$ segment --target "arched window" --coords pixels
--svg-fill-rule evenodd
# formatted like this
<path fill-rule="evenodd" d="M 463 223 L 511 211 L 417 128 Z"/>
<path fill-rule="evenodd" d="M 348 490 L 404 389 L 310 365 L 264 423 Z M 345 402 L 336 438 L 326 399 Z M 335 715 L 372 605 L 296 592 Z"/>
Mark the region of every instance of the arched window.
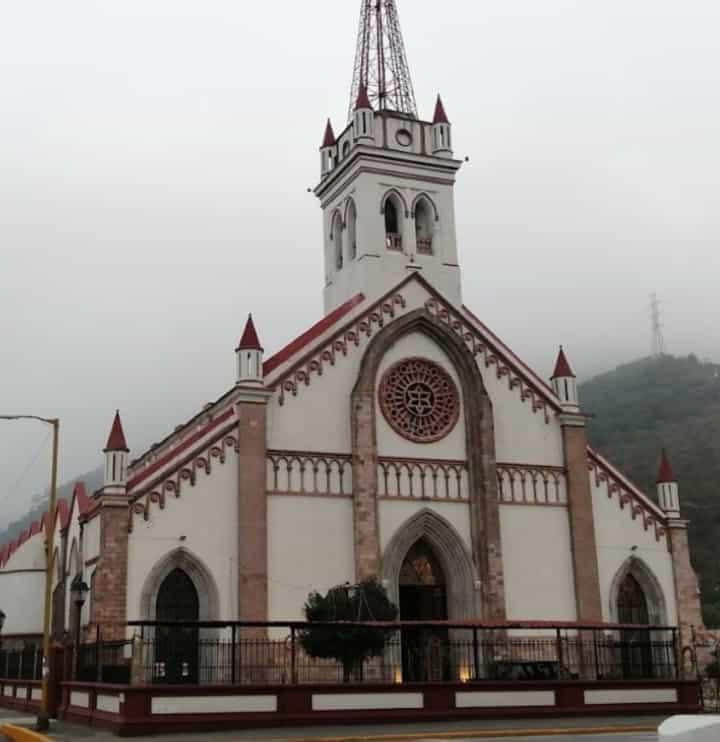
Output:
<path fill-rule="evenodd" d="M 357 213 L 354 201 L 350 200 L 347 208 L 346 215 L 347 239 L 349 257 L 352 261 L 357 257 Z"/>
<path fill-rule="evenodd" d="M 346 140 L 343 145 L 342 148 L 342 154 L 344 160 L 349 154 L 351 145 L 349 140 Z"/>
<path fill-rule="evenodd" d="M 342 235 L 342 219 L 339 212 L 336 212 L 333 218 L 331 233 L 331 237 L 333 248 L 336 269 L 341 270 L 343 266 Z"/>
<path fill-rule="evenodd" d="M 418 254 L 425 255 L 433 255 L 433 211 L 430 203 L 426 198 L 422 197 L 418 200 L 415 211 L 416 250 Z"/>
<path fill-rule="evenodd" d="M 199 638 L 197 626 L 193 625 L 199 618 L 199 599 L 197 590 L 192 580 L 184 570 L 175 567 L 165 578 L 159 588 L 156 601 L 156 617 L 158 621 L 172 621 L 185 622 L 185 625 L 158 627 L 155 646 L 154 678 L 157 682 L 172 683 L 198 683 Z"/>
<path fill-rule="evenodd" d="M 396 251 L 402 251 L 402 225 L 401 218 L 403 213 L 402 206 L 396 194 L 392 193 L 386 199 L 384 205 L 384 214 L 386 238 L 386 249 Z"/>
<path fill-rule="evenodd" d="M 653 656 L 650 631 L 641 629 L 625 629 L 621 631 L 620 644 L 620 656 L 623 679 L 644 678 L 653 677 Z M 619 587 L 617 602 L 618 621 L 623 624 L 642 625 L 649 625 L 649 616 L 648 603 L 642 587 L 639 582 L 632 574 L 627 573 Z"/>

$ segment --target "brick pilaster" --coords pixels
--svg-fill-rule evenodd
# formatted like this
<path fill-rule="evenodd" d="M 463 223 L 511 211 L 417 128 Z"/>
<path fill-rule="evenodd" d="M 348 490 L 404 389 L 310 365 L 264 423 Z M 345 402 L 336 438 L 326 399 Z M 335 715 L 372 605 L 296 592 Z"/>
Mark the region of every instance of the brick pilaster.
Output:
<path fill-rule="evenodd" d="M 677 611 L 677 621 L 680 632 L 682 647 L 690 646 L 692 637 L 692 628 L 699 629 L 703 628 L 703 622 L 697 576 L 691 564 L 688 538 L 687 521 L 681 520 L 670 520 L 668 524 L 668 535 L 672 559 Z"/>
<path fill-rule="evenodd" d="M 91 624 L 100 624 L 103 639 L 119 639 L 125 637 L 125 623 L 127 619 L 128 528 L 130 512 L 127 498 L 123 496 L 105 495 L 101 493 L 99 507 L 95 516 L 100 519 L 100 546 L 99 559 L 94 573 L 93 584 L 93 594 L 91 598 Z"/>
<path fill-rule="evenodd" d="M 248 389 L 242 391 L 236 406 L 238 422 L 238 616 L 240 620 L 264 621 L 268 619 L 267 493 L 266 488 L 267 416 L 268 393 L 261 389 Z"/>
<path fill-rule="evenodd" d="M 577 616 L 578 621 L 602 622 L 603 618 L 599 578 L 598 559 L 590 483 L 587 459 L 587 436 L 584 417 L 580 414 L 564 413 L 560 418 L 562 430 L 565 465 L 567 474 L 568 506 Z"/>

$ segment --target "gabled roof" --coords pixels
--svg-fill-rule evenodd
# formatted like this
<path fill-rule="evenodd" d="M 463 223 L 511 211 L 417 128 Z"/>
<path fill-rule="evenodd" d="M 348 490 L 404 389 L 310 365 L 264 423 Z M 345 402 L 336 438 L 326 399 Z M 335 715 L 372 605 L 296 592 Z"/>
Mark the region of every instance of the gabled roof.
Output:
<path fill-rule="evenodd" d="M 330 119 L 328 118 L 323 140 L 321 145 L 321 149 L 327 147 L 333 146 L 336 144 L 336 140 L 331 123 Z"/>
<path fill-rule="evenodd" d="M 450 123 L 447 117 L 440 95 L 438 95 L 436 102 L 433 119 L 433 124 L 448 124 Z"/>
<path fill-rule="evenodd" d="M 364 84 L 360 84 L 357 100 L 356 101 L 354 110 L 358 110 L 365 109 L 373 110 L 371 103 L 369 99 L 366 86 Z"/>
<path fill-rule="evenodd" d="M 126 441 L 118 409 L 116 413 L 108 439 L 104 450 L 105 452 L 114 451 L 129 451 Z"/>
<path fill-rule="evenodd" d="M 673 472 L 665 447 L 662 451 L 657 483 L 659 484 L 666 483 L 673 483 L 677 481 Z"/>
<path fill-rule="evenodd" d="M 575 375 L 572 371 L 562 346 L 560 346 L 559 352 L 557 358 L 554 371 L 551 379 L 560 378 L 575 377 Z"/>
<path fill-rule="evenodd" d="M 240 340 L 236 350 L 263 350 L 258 337 L 254 323 L 252 318 L 252 314 L 249 314 Z"/>

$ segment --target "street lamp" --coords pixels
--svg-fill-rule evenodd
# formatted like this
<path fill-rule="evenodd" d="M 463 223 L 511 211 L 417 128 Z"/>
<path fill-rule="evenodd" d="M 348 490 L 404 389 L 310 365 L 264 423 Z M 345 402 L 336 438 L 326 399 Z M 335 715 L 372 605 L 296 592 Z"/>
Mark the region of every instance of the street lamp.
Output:
<path fill-rule="evenodd" d="M 0 415 L 0 420 L 35 420 L 52 426 L 53 440 L 50 491 L 48 511 L 48 519 L 45 532 L 45 561 L 46 565 L 43 620 L 43 642 L 41 698 L 41 705 L 37 720 L 37 729 L 42 732 L 47 731 L 50 725 L 49 710 L 49 670 L 50 632 L 52 601 L 52 592 L 54 552 L 54 535 L 56 511 L 59 434 L 59 418 L 45 418 L 34 415 Z"/>
<path fill-rule="evenodd" d="M 81 614 L 82 608 L 85 603 L 89 589 L 88 585 L 82 580 L 82 575 L 78 573 L 73 580 L 70 587 L 71 598 L 72 602 L 76 607 L 75 647 L 75 667 L 74 680 L 78 679 L 79 658 L 80 644 L 81 620 Z"/>

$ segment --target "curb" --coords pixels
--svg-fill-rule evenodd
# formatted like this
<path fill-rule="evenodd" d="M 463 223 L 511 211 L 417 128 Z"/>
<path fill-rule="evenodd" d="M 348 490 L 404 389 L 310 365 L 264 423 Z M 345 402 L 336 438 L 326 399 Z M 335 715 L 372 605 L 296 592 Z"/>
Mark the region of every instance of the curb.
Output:
<path fill-rule="evenodd" d="M 14 742 L 51 742 L 50 738 L 44 735 L 24 727 L 21 727 L 10 724 L 0 725 L 0 734 L 4 735 Z"/>
<path fill-rule="evenodd" d="M 563 728 L 542 728 L 452 731 L 444 732 L 414 732 L 403 734 L 390 734 L 332 737 L 276 738 L 267 742 L 407 742 L 433 740 L 476 739 L 515 738 L 523 737 L 562 736 L 604 734 L 639 733 L 649 733 L 658 731 L 655 726 L 625 725 L 627 726 L 611 726 Z"/>

